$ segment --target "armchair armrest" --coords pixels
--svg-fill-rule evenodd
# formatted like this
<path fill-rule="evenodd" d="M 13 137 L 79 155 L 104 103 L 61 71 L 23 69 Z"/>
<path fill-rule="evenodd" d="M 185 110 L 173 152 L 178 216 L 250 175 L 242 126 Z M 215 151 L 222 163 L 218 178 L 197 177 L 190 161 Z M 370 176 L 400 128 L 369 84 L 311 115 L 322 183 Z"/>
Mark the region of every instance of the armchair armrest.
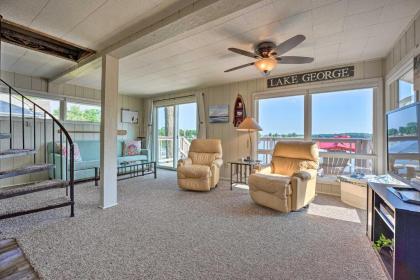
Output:
<path fill-rule="evenodd" d="M 271 174 L 272 172 L 271 164 L 269 165 L 260 165 L 254 166 L 253 170 L 252 168 L 252 173 L 255 174 Z"/>
<path fill-rule="evenodd" d="M 182 159 L 178 160 L 177 167 L 183 166 L 186 165 L 191 165 L 192 163 L 192 159 L 190 158 L 185 158 L 187 159 Z"/>
<path fill-rule="evenodd" d="M 315 179 L 317 176 L 317 170 L 313 169 L 310 169 L 306 170 L 297 172 L 292 175 L 293 177 L 297 177 L 301 179 L 302 180 L 308 180 Z"/>
<path fill-rule="evenodd" d="M 297 172 L 292 175 L 292 205 L 291 210 L 295 211 L 309 204 L 315 197 L 317 176 L 317 169 L 308 169 L 303 171 Z"/>
<path fill-rule="evenodd" d="M 213 165 L 217 166 L 218 168 L 222 168 L 221 167 L 223 164 L 223 160 L 221 159 L 217 159 L 213 161 L 212 164 Z"/>

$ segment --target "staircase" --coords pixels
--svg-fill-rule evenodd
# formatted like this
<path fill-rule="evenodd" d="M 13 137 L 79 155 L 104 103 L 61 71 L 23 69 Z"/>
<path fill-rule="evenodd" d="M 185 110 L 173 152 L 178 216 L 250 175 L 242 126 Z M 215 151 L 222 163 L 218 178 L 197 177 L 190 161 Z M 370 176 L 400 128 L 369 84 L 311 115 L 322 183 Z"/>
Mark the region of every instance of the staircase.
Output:
<path fill-rule="evenodd" d="M 28 207 L 17 209 L 3 209 L 0 213 L 0 220 L 47 210 L 70 206 L 70 216 L 74 217 L 74 144 L 69 134 L 62 124 L 50 113 L 16 90 L 0 78 L 0 101 L 6 102 L 6 95 L 9 108 L 8 116 L 1 115 L 2 123 L 6 117 L 8 121 L 8 132 L 0 132 L 0 205 L 2 204 L 1 200 L 27 195 L 32 193 L 49 191 L 53 189 L 65 189 L 63 196 L 53 200 L 43 201 L 30 203 Z M 59 153 L 62 167 L 65 163 L 66 174 L 61 173 L 60 178 L 56 178 L 54 169 L 56 157 L 52 156 L 52 162 L 48 162 L 47 142 L 53 142 L 52 149 L 52 154 Z M 23 176 L 29 177 L 37 173 L 40 179 L 26 183 L 8 185 L 3 182 L 6 180 L 11 180 L 16 177 Z M 14 162 L 24 162 L 23 166 L 13 168 Z M 48 178 L 47 172 L 52 170 L 53 178 Z M 55 151 L 56 147 L 54 143 L 59 144 L 60 151 Z M 69 152 L 67 156 L 63 155 L 63 148 Z"/>
<path fill-rule="evenodd" d="M 22 250 L 19 246 L 15 239 L 7 239 L 5 240 L 0 240 L 0 279 L 8 280 L 17 279 L 36 280 L 40 279 L 38 275 L 33 268 L 25 256 Z"/>

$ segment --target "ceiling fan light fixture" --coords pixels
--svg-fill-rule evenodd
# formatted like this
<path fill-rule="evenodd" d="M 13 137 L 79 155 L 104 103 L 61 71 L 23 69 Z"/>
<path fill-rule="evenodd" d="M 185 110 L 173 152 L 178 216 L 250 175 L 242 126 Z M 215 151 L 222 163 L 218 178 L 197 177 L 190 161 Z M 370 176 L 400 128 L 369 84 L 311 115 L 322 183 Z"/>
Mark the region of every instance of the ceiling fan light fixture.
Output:
<path fill-rule="evenodd" d="M 257 44 L 254 52 L 250 52 L 245 50 L 234 48 L 228 48 L 229 51 L 245 56 L 250 57 L 257 60 L 255 62 L 249 63 L 225 70 L 224 72 L 229 72 L 237 70 L 254 65 L 257 66 L 256 67 L 264 77 L 270 76 L 271 71 L 276 67 L 279 61 L 281 64 L 301 64 L 310 63 L 314 60 L 312 57 L 296 56 L 284 56 L 282 55 L 294 48 L 305 40 L 305 35 L 297 35 L 277 45 L 273 42 L 269 41 L 264 41 Z"/>
<path fill-rule="evenodd" d="M 265 75 L 269 75 L 272 70 L 274 69 L 277 64 L 277 60 L 275 58 L 269 57 L 268 58 L 264 58 L 260 59 L 255 62 L 255 66 Z"/>

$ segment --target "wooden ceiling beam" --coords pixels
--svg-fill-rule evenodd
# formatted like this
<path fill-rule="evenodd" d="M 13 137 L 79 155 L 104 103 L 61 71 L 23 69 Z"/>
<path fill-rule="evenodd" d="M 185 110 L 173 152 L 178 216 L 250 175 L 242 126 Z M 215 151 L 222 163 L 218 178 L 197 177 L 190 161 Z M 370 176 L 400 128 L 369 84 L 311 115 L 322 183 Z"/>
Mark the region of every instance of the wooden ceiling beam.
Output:
<path fill-rule="evenodd" d="M 36 51 L 62 58 L 75 62 L 79 62 L 83 59 L 95 54 L 95 51 L 85 48 L 76 45 L 63 40 L 15 23 L 5 20 L 0 16 L 1 25 L 0 26 L 1 41 Z"/>

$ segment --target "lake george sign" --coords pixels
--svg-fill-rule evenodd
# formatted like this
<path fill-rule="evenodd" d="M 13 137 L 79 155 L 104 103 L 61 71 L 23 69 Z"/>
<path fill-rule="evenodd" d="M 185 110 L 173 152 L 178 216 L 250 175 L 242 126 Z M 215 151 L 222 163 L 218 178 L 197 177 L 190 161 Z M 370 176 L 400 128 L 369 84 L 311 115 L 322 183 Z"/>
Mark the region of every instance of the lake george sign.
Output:
<path fill-rule="evenodd" d="M 305 73 L 291 75 L 276 77 L 267 79 L 267 87 L 270 88 L 286 86 L 300 84 L 316 82 L 332 80 L 347 78 L 354 76 L 354 66 L 345 66 L 337 68 L 330 69 L 317 71 Z"/>

